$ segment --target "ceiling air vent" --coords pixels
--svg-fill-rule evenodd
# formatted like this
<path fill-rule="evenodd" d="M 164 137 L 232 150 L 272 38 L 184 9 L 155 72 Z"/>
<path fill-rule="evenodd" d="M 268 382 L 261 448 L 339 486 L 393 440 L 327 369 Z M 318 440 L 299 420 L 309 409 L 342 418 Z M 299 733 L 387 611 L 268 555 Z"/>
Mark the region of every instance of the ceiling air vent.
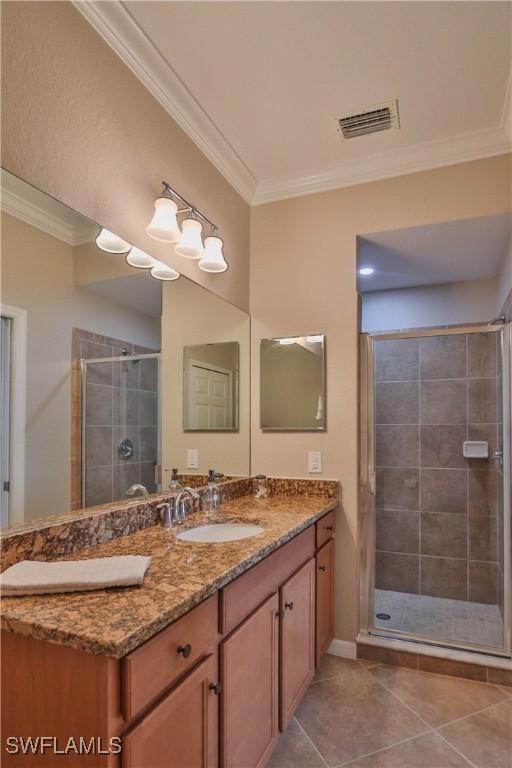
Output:
<path fill-rule="evenodd" d="M 382 131 L 392 129 L 397 130 L 399 127 L 398 110 L 397 101 L 394 100 L 386 104 L 377 106 L 362 112 L 337 119 L 338 129 L 344 140 Z"/>

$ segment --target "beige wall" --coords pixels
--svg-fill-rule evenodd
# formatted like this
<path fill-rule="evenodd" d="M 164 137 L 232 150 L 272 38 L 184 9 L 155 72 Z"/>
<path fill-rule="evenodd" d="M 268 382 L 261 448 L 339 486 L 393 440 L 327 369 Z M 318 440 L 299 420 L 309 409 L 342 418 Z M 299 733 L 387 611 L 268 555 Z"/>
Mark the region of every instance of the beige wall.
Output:
<path fill-rule="evenodd" d="M 357 377 L 358 303 L 356 289 L 356 236 L 360 234 L 506 212 L 511 208 L 510 155 L 493 158 L 260 206 L 252 210 L 251 221 L 252 430 L 252 471 L 278 475 L 305 476 L 307 472 L 307 450 L 323 451 L 323 477 L 340 479 L 343 486 L 343 510 L 339 513 L 337 539 L 337 606 L 336 637 L 353 641 L 356 631 L 357 474 Z M 320 434 L 282 434 L 262 433 L 259 427 L 259 338 L 302 335 L 321 332 L 327 333 L 327 432 Z"/>
<path fill-rule="evenodd" d="M 159 347 L 159 328 L 156 320 L 101 298 L 74 286 L 73 247 L 7 214 L 1 213 L 1 302 L 27 311 L 26 447 L 25 468 L 25 520 L 70 511 L 71 431 L 71 328 L 78 327 L 97 333 L 123 339 L 128 338 L 134 343 L 150 347 Z"/>
<path fill-rule="evenodd" d="M 160 259 L 244 309 L 248 309 L 249 207 L 79 13 L 69 2 L 13 2 L 1 4 L 2 26 L 2 166 Z M 230 270 L 221 275 L 208 275 L 200 271 L 195 263 L 174 255 L 168 247 L 149 239 L 144 233 L 163 179 L 167 180 L 218 224 Z"/>
<path fill-rule="evenodd" d="M 497 313 L 499 282 L 498 278 L 477 280 L 381 291 L 368 292 L 362 296 L 362 316 L 361 327 L 363 331 L 397 330 L 401 329 L 481 322 L 490 322 Z"/>
<path fill-rule="evenodd" d="M 162 464 L 164 471 L 164 482 L 170 479 L 170 470 L 176 465 L 181 472 L 188 472 L 186 465 L 186 453 L 188 448 L 199 449 L 199 474 L 205 474 L 210 467 L 229 475 L 248 475 L 250 471 L 250 427 L 249 408 L 250 320 L 248 314 L 188 280 L 179 280 L 163 284 L 161 405 L 162 409 Z M 183 350 L 184 346 L 237 340 L 240 344 L 239 415 L 239 431 L 227 433 L 203 432 L 183 432 Z"/>

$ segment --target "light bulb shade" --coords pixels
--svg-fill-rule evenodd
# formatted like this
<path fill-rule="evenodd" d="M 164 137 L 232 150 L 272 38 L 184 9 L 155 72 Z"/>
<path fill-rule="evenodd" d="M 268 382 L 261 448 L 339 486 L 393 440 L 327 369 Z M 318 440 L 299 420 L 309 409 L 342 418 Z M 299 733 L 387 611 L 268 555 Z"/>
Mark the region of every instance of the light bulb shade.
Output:
<path fill-rule="evenodd" d="M 221 238 L 214 236 L 210 236 L 205 239 L 204 254 L 198 264 L 199 268 L 205 272 L 216 273 L 220 273 L 226 271 L 228 267 L 223 255 L 223 242 Z"/>
<path fill-rule="evenodd" d="M 151 238 L 161 242 L 172 243 L 177 243 L 180 238 L 180 231 L 176 216 L 177 215 L 178 207 L 174 201 L 167 197 L 161 197 L 156 200 L 154 205 L 155 211 L 152 220 L 146 228 L 146 232 Z"/>
<path fill-rule="evenodd" d="M 181 237 L 179 243 L 175 248 L 175 252 L 181 256 L 192 259 L 199 259 L 203 257 L 204 252 L 204 248 L 201 237 L 202 225 L 198 220 L 189 218 L 183 221 Z"/>
<path fill-rule="evenodd" d="M 176 280 L 180 277 L 180 273 L 175 270 L 171 267 L 161 262 L 155 260 L 155 264 L 152 268 L 150 273 L 153 278 L 160 280 L 167 281 L 171 281 Z"/>
<path fill-rule="evenodd" d="M 133 246 L 126 258 L 126 261 L 130 266 L 141 269 L 149 269 L 153 267 L 158 263 L 158 261 L 143 251 Z"/>
<path fill-rule="evenodd" d="M 110 231 L 104 228 L 102 228 L 96 239 L 96 245 L 105 252 L 118 254 L 127 253 L 131 248 L 130 244 L 119 237 Z"/>

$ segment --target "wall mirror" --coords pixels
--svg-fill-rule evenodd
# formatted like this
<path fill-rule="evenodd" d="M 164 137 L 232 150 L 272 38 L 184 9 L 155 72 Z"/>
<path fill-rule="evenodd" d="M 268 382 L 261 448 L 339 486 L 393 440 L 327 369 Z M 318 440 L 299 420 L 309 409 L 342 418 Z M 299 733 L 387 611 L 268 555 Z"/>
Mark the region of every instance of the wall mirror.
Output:
<path fill-rule="evenodd" d="M 321 431 L 326 429 L 325 356 L 325 334 L 311 335 L 260 340 L 260 426 L 263 431 Z"/>
<path fill-rule="evenodd" d="M 238 387 L 239 365 L 239 342 L 225 342 L 184 346 L 183 358 L 183 378 L 184 382 L 183 427 L 185 431 L 236 431 L 238 427 Z"/>
<path fill-rule="evenodd" d="M 3 527 L 32 522 L 40 518 L 125 499 L 126 490 L 134 483 L 143 483 L 152 494 L 167 488 L 172 467 L 187 475 L 187 482 L 202 484 L 210 466 L 228 476 L 249 475 L 249 364 L 250 322 L 247 314 L 184 276 L 172 281 L 155 280 L 146 269 L 130 267 L 124 254 L 104 253 L 95 242 L 101 227 L 6 171 L 2 171 L 1 251 L 1 426 L 1 511 Z M 229 366 L 227 353 L 217 367 L 232 371 L 225 426 L 219 430 L 189 433 L 184 405 L 183 361 L 190 352 L 194 360 L 207 360 L 202 350 L 213 350 L 214 354 L 231 349 Z M 198 462 L 187 462 L 191 448 Z"/>

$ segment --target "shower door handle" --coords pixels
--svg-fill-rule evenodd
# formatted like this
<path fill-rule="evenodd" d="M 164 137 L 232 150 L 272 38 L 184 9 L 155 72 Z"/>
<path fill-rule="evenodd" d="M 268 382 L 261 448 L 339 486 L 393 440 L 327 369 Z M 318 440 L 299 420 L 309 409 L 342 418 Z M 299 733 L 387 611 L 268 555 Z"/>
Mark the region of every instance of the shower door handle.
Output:
<path fill-rule="evenodd" d="M 503 450 L 499 449 L 501 450 L 497 450 L 492 453 L 492 461 L 495 465 L 499 465 L 498 466 L 503 464 Z"/>
<path fill-rule="evenodd" d="M 374 497 L 376 493 L 376 474 L 374 470 L 372 470 L 369 466 L 368 475 L 368 481 L 370 492 Z"/>

